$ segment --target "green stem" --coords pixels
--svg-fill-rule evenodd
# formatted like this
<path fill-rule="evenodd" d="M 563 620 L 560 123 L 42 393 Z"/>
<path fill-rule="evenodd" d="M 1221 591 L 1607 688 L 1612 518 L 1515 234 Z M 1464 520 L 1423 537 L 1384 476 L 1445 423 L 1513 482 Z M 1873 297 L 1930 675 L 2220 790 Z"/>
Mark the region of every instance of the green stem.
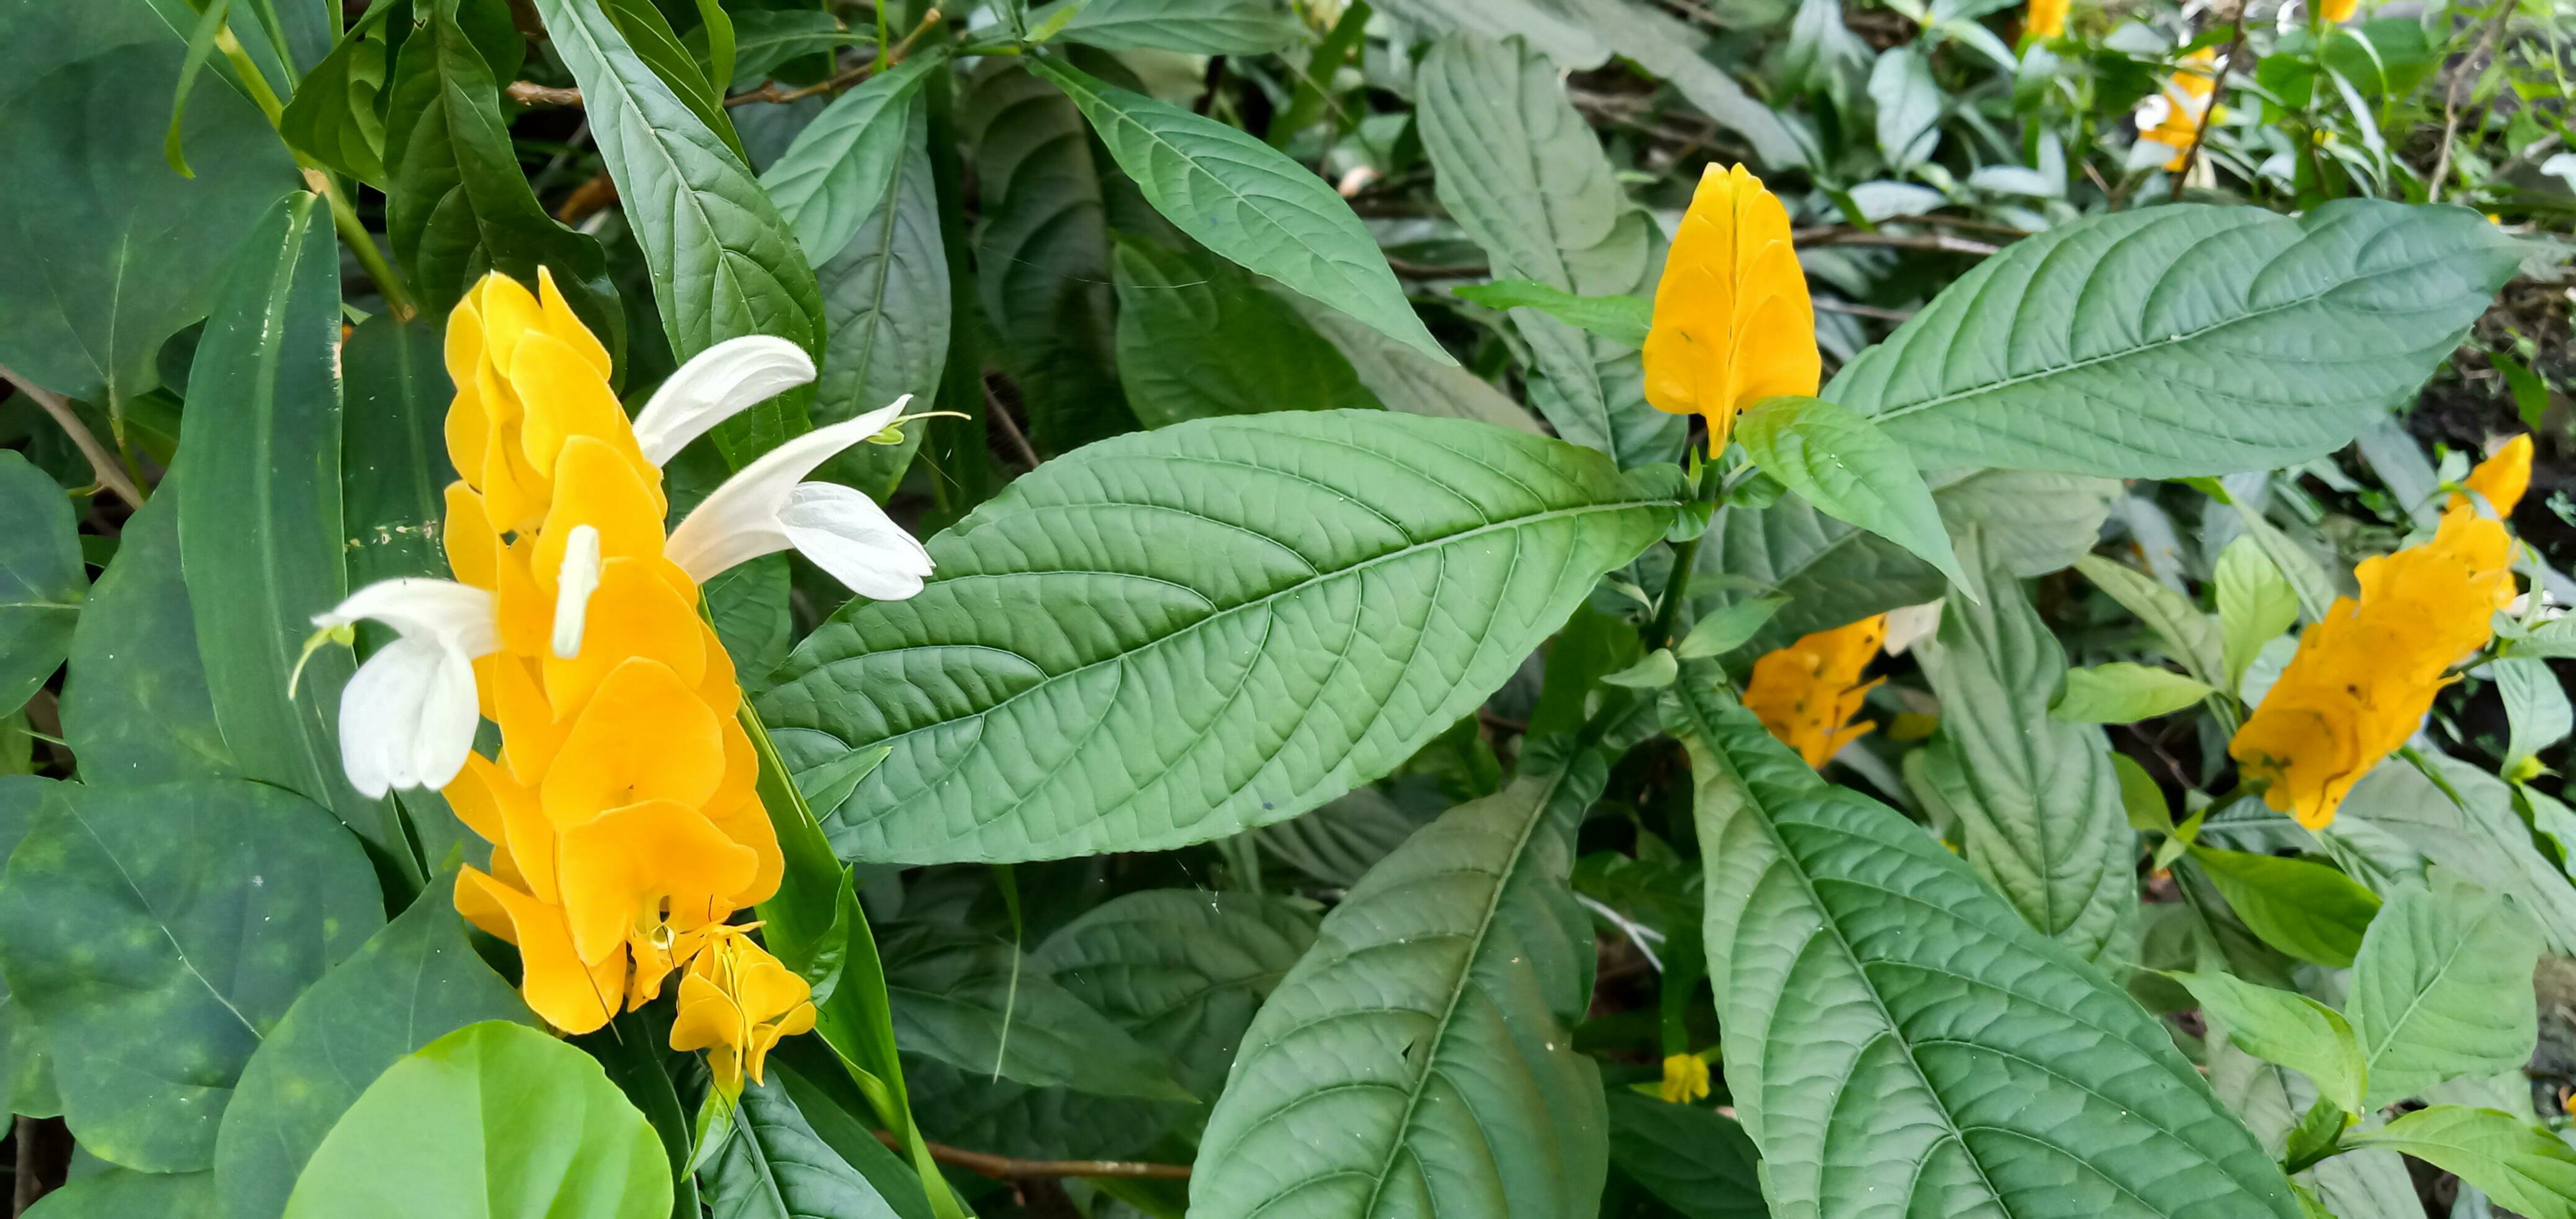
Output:
<path fill-rule="evenodd" d="M 374 282 L 396 322 L 410 321 L 419 311 L 406 283 L 377 246 L 372 234 L 366 228 L 333 174 L 319 168 L 306 168 L 307 182 L 317 187 L 327 200 L 339 235 Z"/>
<path fill-rule="evenodd" d="M 283 106 L 262 73 L 227 26 L 215 34 L 216 45 L 234 67 L 244 89 L 259 108 L 274 129 L 280 125 Z"/>
<path fill-rule="evenodd" d="M 1681 604 L 1686 596 L 1696 562 L 1696 557 L 1707 532 L 1706 528 L 1676 549 L 1673 569 L 1669 575 L 1654 617 L 1645 634 L 1645 643 L 1650 650 L 1672 645 L 1671 635 Z M 1724 482 L 1711 465 L 1704 463 L 1700 469 L 1693 504 L 1718 500 Z"/>

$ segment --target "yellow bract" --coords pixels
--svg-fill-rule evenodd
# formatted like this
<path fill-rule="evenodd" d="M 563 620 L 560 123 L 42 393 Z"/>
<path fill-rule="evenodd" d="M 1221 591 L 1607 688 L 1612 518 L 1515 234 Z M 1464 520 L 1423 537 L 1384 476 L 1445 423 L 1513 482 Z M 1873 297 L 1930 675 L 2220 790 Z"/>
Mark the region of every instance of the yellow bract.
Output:
<path fill-rule="evenodd" d="M 759 1057 L 776 1037 L 812 1025 L 805 983 L 724 921 L 775 892 L 783 866 L 772 829 L 756 797 L 757 758 L 736 714 L 742 696 L 720 641 L 699 614 L 697 585 L 664 555 L 666 503 L 658 467 L 646 460 L 608 379 L 609 358 L 542 271 L 536 294 L 497 274 L 472 288 L 450 316 L 445 359 L 457 390 L 445 434 L 460 481 L 448 488 L 444 542 L 457 579 L 496 594 L 503 646 L 475 663 L 483 714 L 501 727 L 497 758 L 472 757 L 444 793 L 466 825 L 493 845 L 489 871 L 465 867 L 455 892 L 461 913 L 521 950 L 525 999 L 550 1025 L 585 1033 L 658 994 L 673 968 L 689 968 L 696 1009 L 725 1004 L 765 1031 L 703 1038 L 708 1020 L 685 1001 L 674 1048 L 718 1046 L 717 1075 L 738 1080 L 746 1056 L 757 1079 Z M 568 559 L 583 572 L 578 583 L 564 576 Z"/>
<path fill-rule="evenodd" d="M 1651 326 L 1643 348 L 1645 396 L 1655 408 L 1670 413 L 1706 416 L 1712 456 L 1724 451 L 1737 412 L 1769 396 L 1814 396 L 1820 384 L 1821 367 L 1808 288 L 1792 242 L 1788 214 L 1778 199 L 1740 165 L 1724 171 L 1711 164 L 1703 175 L 1673 242 L 1656 293 Z"/>
<path fill-rule="evenodd" d="M 2319 6 L 2319 14 L 2329 24 L 2340 24 L 2349 20 L 2355 15 L 2358 9 L 2358 0 L 2322 0 Z"/>
<path fill-rule="evenodd" d="M 1809 766 L 1821 768 L 1846 744 L 1871 731 L 1868 725 L 1846 727 L 1861 708 L 1866 695 L 1879 681 L 1861 682 L 1861 675 L 1884 643 L 1887 617 L 1882 613 L 1835 629 L 1810 634 L 1757 660 L 1742 702 L 1776 738 L 1796 750 Z"/>
<path fill-rule="evenodd" d="M 720 927 L 691 963 L 681 985 L 671 1044 L 677 1050 L 707 1049 L 716 1087 L 727 1096 L 738 1095 L 745 1073 L 755 1083 L 761 1082 L 765 1055 L 780 1038 L 812 1029 L 816 1017 L 806 983 L 750 942 L 738 927 Z"/>
<path fill-rule="evenodd" d="M 1711 1075 L 1707 1061 L 1699 1055 L 1686 1053 L 1669 1056 L 1663 1060 L 1663 1077 L 1660 1090 L 1662 1099 L 1668 1103 L 1682 1104 L 1711 1095 Z"/>
<path fill-rule="evenodd" d="M 2042 40 L 2059 38 L 2064 35 L 2069 9 L 2069 0 L 2030 0 L 2026 13 L 2025 30 L 2029 37 Z"/>
<path fill-rule="evenodd" d="M 2364 561 L 2356 569 L 2360 598 L 2338 598 L 2325 616 L 2302 634 L 2294 659 L 2229 745 L 2247 780 L 2263 782 L 2265 802 L 2313 829 L 2329 825 L 2355 782 L 2413 735 L 2453 667 L 2490 642 L 2493 614 L 2514 599 L 2513 541 L 2499 521 L 2479 515 L 2470 500 L 2455 496 L 2430 542 Z M 2468 484 L 2509 513 L 2529 478 L 2529 444 L 2525 437 L 2473 472 Z"/>
<path fill-rule="evenodd" d="M 2206 46 L 2183 58 L 2182 67 L 2168 82 L 2162 94 L 2166 105 L 2162 120 L 2140 133 L 2140 139 L 2173 149 L 2173 155 L 2163 166 L 2169 172 L 2183 171 L 2203 124 L 2223 121 L 2227 110 L 2213 101 L 2218 76 L 2217 51 Z"/>

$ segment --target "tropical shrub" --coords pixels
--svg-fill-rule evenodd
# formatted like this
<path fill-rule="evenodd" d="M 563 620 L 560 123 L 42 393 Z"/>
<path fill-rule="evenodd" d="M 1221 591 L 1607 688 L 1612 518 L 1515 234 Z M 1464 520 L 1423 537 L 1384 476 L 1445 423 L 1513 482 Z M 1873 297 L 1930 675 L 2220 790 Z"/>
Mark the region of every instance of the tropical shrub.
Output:
<path fill-rule="evenodd" d="M 17 1214 L 86 1217 L 1499 1217 L 2576 1214 L 2560 978 L 2576 947 L 2576 823 L 2553 765 L 2570 738 L 2567 495 L 2565 16 L 2534 6 L 2148 8 L 1815 0 L 989 0 L 101 0 L 0 10 L 0 505 L 0 1046 Z"/>

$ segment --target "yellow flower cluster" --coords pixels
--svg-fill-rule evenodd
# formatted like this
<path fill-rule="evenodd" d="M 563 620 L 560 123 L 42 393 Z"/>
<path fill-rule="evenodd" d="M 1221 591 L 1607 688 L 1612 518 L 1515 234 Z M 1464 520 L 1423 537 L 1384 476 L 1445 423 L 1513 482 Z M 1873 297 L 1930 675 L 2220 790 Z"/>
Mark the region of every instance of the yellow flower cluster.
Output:
<path fill-rule="evenodd" d="M 2183 170 L 2202 125 L 2224 121 L 2227 110 L 2213 101 L 2219 72 L 2215 48 L 2204 47 L 2183 58 L 2183 66 L 2167 84 L 2163 92 L 2164 109 L 2161 120 L 2140 132 L 2140 139 L 2174 150 L 2164 169 L 2170 173 Z"/>
<path fill-rule="evenodd" d="M 1725 450 L 1737 413 L 1763 399 L 1776 396 L 1814 396 L 1820 385 L 1821 367 L 1808 288 L 1793 245 L 1788 214 L 1778 199 L 1741 165 L 1725 170 L 1709 165 L 1678 228 L 1657 288 L 1649 333 L 1643 346 L 1644 390 L 1650 405 L 1668 413 L 1705 415 L 1712 458 Z"/>
<path fill-rule="evenodd" d="M 1797 751 L 1809 766 L 1820 768 L 1846 745 L 1871 731 L 1870 725 L 1846 726 L 1861 708 L 1867 692 L 1884 679 L 1861 682 L 1861 674 L 1880 650 L 1886 638 L 1887 615 L 1880 614 L 1826 631 L 1812 633 L 1757 660 L 1742 702 L 1774 736 Z"/>
<path fill-rule="evenodd" d="M 2026 11 L 2025 30 L 2027 37 L 2036 40 L 2052 40 L 2064 36 L 2071 0 L 2030 0 Z"/>
<path fill-rule="evenodd" d="M 2358 10 L 2359 0 L 2322 0 L 2319 6 L 2319 14 L 2328 24 L 2341 24 L 2351 19 Z"/>
<path fill-rule="evenodd" d="M 2493 614 L 2514 599 L 2513 541 L 2500 521 L 2484 515 L 2468 496 L 2453 496 L 2431 542 L 2363 561 L 2356 569 L 2360 598 L 2338 598 L 2325 616 L 2302 634 L 2295 657 L 2229 745 L 2248 782 L 2263 782 L 2266 803 L 2312 829 L 2329 825 L 2352 786 L 2377 763 L 2406 742 L 2426 715 L 2450 668 L 2490 642 Z M 2518 438 L 2474 471 L 2467 484 L 2500 513 L 2509 513 L 2529 484 L 2532 442 Z"/>
<path fill-rule="evenodd" d="M 1711 1095 L 1711 1074 L 1708 1062 L 1701 1055 L 1684 1053 L 1669 1056 L 1664 1059 L 1660 1095 L 1666 1103 L 1685 1104 Z"/>
<path fill-rule="evenodd" d="M 783 861 L 756 791 L 757 756 L 736 714 L 742 696 L 726 651 L 698 611 L 697 584 L 664 554 L 665 493 L 608 381 L 610 359 L 542 271 L 537 294 L 496 273 L 475 286 L 450 315 L 444 356 L 457 392 L 445 424 L 450 458 L 463 477 L 446 491 L 445 547 L 457 580 L 496 595 L 501 649 L 474 662 L 482 715 L 500 725 L 498 757 L 473 756 L 443 792 L 464 823 L 493 845 L 489 872 L 466 867 L 455 889 L 458 909 L 477 925 L 520 948 L 525 999 L 552 1026 L 583 1033 L 656 996 L 674 968 L 688 967 L 674 1048 L 717 1047 L 718 1076 L 760 1075 L 760 1057 L 777 1037 L 812 1026 L 806 985 L 725 921 L 776 892 Z"/>

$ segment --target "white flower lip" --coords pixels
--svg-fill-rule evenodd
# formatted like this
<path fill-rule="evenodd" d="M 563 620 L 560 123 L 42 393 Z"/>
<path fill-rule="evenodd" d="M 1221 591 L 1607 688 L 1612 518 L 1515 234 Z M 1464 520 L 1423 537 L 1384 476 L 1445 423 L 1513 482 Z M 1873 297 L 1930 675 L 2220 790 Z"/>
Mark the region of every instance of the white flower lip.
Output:
<path fill-rule="evenodd" d="M 689 359 L 658 388 L 634 420 L 634 432 L 644 458 L 656 466 L 664 465 L 691 441 L 748 407 L 816 379 L 816 368 L 810 356 L 798 345 L 775 336 L 753 335 L 723 341 Z"/>
<path fill-rule="evenodd" d="M 372 799 L 398 788 L 443 786 L 457 775 L 471 749 L 480 714 L 472 660 L 500 649 L 496 598 L 491 592 L 446 580 L 406 577 L 368 585 L 313 621 L 327 630 L 367 619 L 389 624 L 402 636 L 363 662 L 341 693 L 339 721 L 343 767 L 353 787 Z"/>
<path fill-rule="evenodd" d="M 933 566 L 927 551 L 863 493 L 833 484 L 799 481 L 832 456 L 875 435 L 897 420 L 911 397 L 907 395 L 879 410 L 793 438 L 758 458 L 709 495 L 670 535 L 665 554 L 700 583 L 750 558 L 791 548 L 799 550 L 854 592 L 880 600 L 903 599 L 918 593 Z"/>

